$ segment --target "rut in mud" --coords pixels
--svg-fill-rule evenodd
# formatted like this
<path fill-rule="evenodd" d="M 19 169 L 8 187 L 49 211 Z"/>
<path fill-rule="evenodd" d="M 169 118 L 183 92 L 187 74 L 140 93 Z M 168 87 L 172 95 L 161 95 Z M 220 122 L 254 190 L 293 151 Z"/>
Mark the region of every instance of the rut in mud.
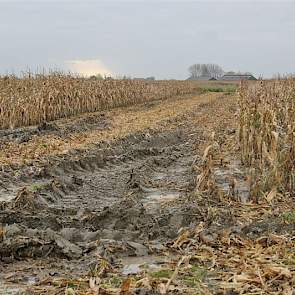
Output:
<path fill-rule="evenodd" d="M 196 143 L 192 138 L 188 139 L 185 130 L 178 131 L 151 135 L 138 135 L 127 139 L 124 147 L 118 147 L 122 152 L 112 156 L 108 156 L 97 168 L 94 160 L 86 159 L 75 165 L 63 163 L 64 169 L 49 168 L 50 177 L 33 179 L 34 183 L 27 183 L 26 188 L 19 189 L 16 197 L 1 213 L 1 223 L 6 225 L 5 239 L 0 250 L 2 261 L 8 263 L 23 264 L 15 261 L 31 258 L 70 259 L 70 263 L 62 260 L 56 260 L 57 267 L 46 266 L 49 272 L 61 274 L 59 268 L 64 269 L 64 263 L 72 267 L 71 272 L 79 276 L 88 271 L 93 258 L 85 259 L 87 253 L 92 251 L 96 246 L 94 241 L 101 240 L 101 255 L 109 248 L 113 247 L 118 248 L 108 259 L 127 256 L 145 256 L 154 249 L 150 249 L 145 245 L 155 240 L 155 250 L 161 250 L 160 239 L 175 238 L 180 227 L 190 222 L 185 220 L 184 211 L 176 213 L 164 208 L 166 204 L 184 196 L 189 189 L 193 178 L 190 169 L 193 159 L 193 148 Z M 4 266 L 10 268 L 11 264 Z M 42 279 L 38 277 L 33 280 Z"/>
<path fill-rule="evenodd" d="M 186 192 L 193 177 L 190 169 L 193 158 L 192 150 L 196 144 L 196 140 L 192 138 L 187 138 L 187 132 L 181 129 L 176 131 L 153 134 L 142 134 L 131 136 L 120 143 L 112 152 L 105 151 L 105 156 L 101 156 L 104 152 L 100 150 L 100 156 L 95 157 L 96 152 L 92 151 L 90 155 L 76 161 L 58 163 L 58 166 L 44 167 L 46 176 L 34 175 L 22 181 L 20 188 L 15 185 L 5 193 L 11 198 L 10 202 L 2 202 L 2 206 L 7 210 L 1 212 L 1 222 L 9 224 L 20 223 L 31 228 L 59 230 L 69 225 L 86 228 L 91 226 L 87 222 L 81 223 L 82 216 L 99 216 L 102 221 L 105 214 L 109 219 L 110 213 L 116 217 L 117 211 L 112 210 L 113 206 L 122 206 L 124 202 L 142 204 L 142 208 L 147 211 L 151 205 L 169 197 L 173 199 Z M 100 230 L 102 224 L 92 225 L 92 229 Z M 27 218 L 23 218 L 23 214 L 19 214 L 18 210 L 23 213 L 27 212 Z M 75 219 L 79 222 L 75 226 Z"/>
<path fill-rule="evenodd" d="M 161 263 L 162 258 L 153 258 L 161 255 L 168 241 L 177 237 L 179 230 L 197 224 L 199 213 L 197 204 L 187 202 L 187 197 L 194 187 L 195 175 L 192 166 L 198 146 L 205 141 L 203 127 L 197 128 L 193 121 L 201 116 L 207 116 L 211 106 L 204 103 L 203 107 L 195 107 L 177 119 L 177 128 L 164 128 L 160 130 L 147 129 L 143 132 L 136 132 L 111 143 L 103 142 L 88 150 L 83 152 L 73 150 L 63 157 L 53 156 L 43 165 L 24 165 L 19 169 L 12 166 L 2 171 L 0 224 L 5 226 L 0 248 L 1 266 L 1 280 L 20 284 L 29 285 L 49 277 L 61 277 L 69 274 L 73 277 L 80 277 L 90 272 L 98 257 L 104 257 L 115 265 L 123 259 L 122 273 L 133 272 L 128 257 L 146 257 L 146 261 Z M 51 133 L 57 129 L 42 126 Z M 22 132 L 16 139 L 25 137 Z"/>

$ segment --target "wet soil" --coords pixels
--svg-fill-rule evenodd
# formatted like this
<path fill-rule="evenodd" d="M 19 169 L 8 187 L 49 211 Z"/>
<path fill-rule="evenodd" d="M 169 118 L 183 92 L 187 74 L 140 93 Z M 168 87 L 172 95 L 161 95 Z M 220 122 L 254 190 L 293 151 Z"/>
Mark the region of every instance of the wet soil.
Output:
<path fill-rule="evenodd" d="M 189 102 L 188 109 L 180 114 L 166 117 L 158 128 L 150 127 L 121 136 L 111 141 L 98 139 L 87 149 L 69 149 L 65 153 L 48 155 L 44 160 L 20 164 L 3 165 L 0 175 L 0 294 L 31 294 L 27 288 L 40 284 L 49 286 L 52 280 L 67 277 L 72 279 L 97 275 L 102 261 L 106 261 L 109 267 L 121 276 L 135 275 L 148 270 L 155 271 L 170 263 L 178 260 L 179 253 L 170 250 L 174 241 L 185 232 L 194 230 L 204 222 L 206 226 L 200 238 L 205 244 L 214 245 L 225 227 L 229 232 L 256 238 L 257 224 L 246 221 L 242 225 L 237 212 L 233 212 L 230 203 L 218 203 L 218 196 L 213 194 L 200 200 L 195 192 L 198 171 L 194 168 L 200 160 L 205 147 L 209 144 L 211 131 L 218 133 L 220 146 L 228 134 L 234 133 L 234 116 L 236 109 L 233 97 L 221 94 L 213 99 L 201 104 Z M 48 133 L 70 139 L 73 132 L 85 132 L 91 130 L 106 130 L 112 126 L 112 118 L 103 114 L 81 116 L 74 121 L 69 120 L 61 125 L 55 122 L 0 134 L 2 144 L 22 142 Z M 249 202 L 249 194 L 243 169 L 237 158 L 228 156 L 222 165 L 216 166 L 213 170 L 217 188 L 225 195 L 231 195 L 231 179 L 236 179 L 235 192 L 238 197 L 235 201 L 245 203 Z M 152 105 L 136 106 L 132 112 L 142 114 L 142 110 L 157 107 L 161 102 Z M 263 233 L 267 231 L 266 222 L 261 221 L 257 228 Z M 137 120 L 145 120 L 146 125 L 149 119 L 139 116 Z M 158 294 L 145 292 L 141 294 Z"/>
<path fill-rule="evenodd" d="M 113 142 L 99 142 L 89 150 L 72 150 L 62 156 L 49 156 L 45 162 L 19 166 L 3 166 L 1 173 L 0 194 L 0 221 L 2 232 L 0 243 L 0 280 L 5 289 L 12 294 L 49 277 L 62 277 L 71 274 L 72 278 L 83 276 L 90 272 L 100 256 L 104 257 L 115 267 L 119 266 L 123 275 L 132 272 L 136 267 L 145 263 L 156 267 L 163 262 L 162 254 L 168 241 L 177 237 L 179 230 L 197 223 L 199 211 L 196 204 L 186 203 L 188 194 L 194 189 L 195 174 L 192 169 L 196 149 L 204 140 L 202 128 L 197 128 L 192 122 L 194 117 L 208 111 L 205 107 L 187 112 L 187 117 L 183 116 L 178 128 L 164 128 L 160 130 L 147 129 L 143 132 L 134 133 Z M 69 123 L 62 131 L 53 123 L 1 134 L 2 143 L 13 141 L 22 142 L 45 132 L 69 135 L 72 127 Z M 104 115 L 86 122 L 85 126 L 79 127 L 89 129 L 108 128 L 109 124 Z M 141 256 L 141 262 L 131 260 Z"/>

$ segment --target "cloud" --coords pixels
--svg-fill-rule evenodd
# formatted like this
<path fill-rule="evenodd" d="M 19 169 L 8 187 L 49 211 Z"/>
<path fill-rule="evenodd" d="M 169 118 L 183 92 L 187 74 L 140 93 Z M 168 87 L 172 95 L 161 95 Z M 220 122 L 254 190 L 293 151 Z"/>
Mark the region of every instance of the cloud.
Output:
<path fill-rule="evenodd" d="M 70 70 L 71 71 L 75 73 L 78 73 L 84 76 L 89 76 L 98 74 L 105 75 L 113 75 L 113 74 L 110 69 L 109 69 L 105 66 L 103 62 L 98 59 L 89 59 L 87 60 L 70 60 L 65 62 L 67 66 Z"/>

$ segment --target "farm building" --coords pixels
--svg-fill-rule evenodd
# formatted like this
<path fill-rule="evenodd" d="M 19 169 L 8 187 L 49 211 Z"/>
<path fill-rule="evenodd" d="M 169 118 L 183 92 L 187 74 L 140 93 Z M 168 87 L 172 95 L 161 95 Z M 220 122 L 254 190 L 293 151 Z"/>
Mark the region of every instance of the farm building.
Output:
<path fill-rule="evenodd" d="M 155 77 L 151 76 L 151 77 L 144 78 L 140 78 L 136 77 L 132 79 L 134 80 L 137 81 L 155 81 L 156 80 Z"/>
<path fill-rule="evenodd" d="M 227 74 L 223 75 L 220 79 L 220 80 L 227 81 L 233 81 L 250 80 L 257 80 L 253 75 L 249 74 Z"/>
<path fill-rule="evenodd" d="M 204 81 L 214 81 L 218 80 L 214 77 L 208 76 L 200 76 L 198 77 L 190 77 L 186 80 Z"/>

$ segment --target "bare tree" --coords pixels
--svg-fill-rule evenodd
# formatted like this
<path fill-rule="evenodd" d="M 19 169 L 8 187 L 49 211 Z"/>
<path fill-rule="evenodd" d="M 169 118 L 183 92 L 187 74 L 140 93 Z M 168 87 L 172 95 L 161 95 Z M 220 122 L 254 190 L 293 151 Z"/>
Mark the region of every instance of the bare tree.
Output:
<path fill-rule="evenodd" d="M 223 75 L 224 72 L 220 66 L 216 64 L 194 64 L 190 66 L 188 70 L 190 74 L 190 78 L 193 79 L 200 77 L 208 77 L 213 78 L 211 77 L 217 78 Z"/>
<path fill-rule="evenodd" d="M 201 67 L 201 76 L 208 77 L 210 76 L 210 72 L 209 71 L 208 65 L 204 64 L 202 64 Z"/>
<path fill-rule="evenodd" d="M 215 64 L 207 64 L 207 67 L 209 74 L 210 77 L 218 78 L 223 75 L 224 71 L 223 70 L 219 65 Z"/>
<path fill-rule="evenodd" d="M 200 65 L 198 64 L 194 64 L 190 66 L 188 70 L 190 74 L 191 79 L 192 78 L 196 78 L 200 76 Z"/>

